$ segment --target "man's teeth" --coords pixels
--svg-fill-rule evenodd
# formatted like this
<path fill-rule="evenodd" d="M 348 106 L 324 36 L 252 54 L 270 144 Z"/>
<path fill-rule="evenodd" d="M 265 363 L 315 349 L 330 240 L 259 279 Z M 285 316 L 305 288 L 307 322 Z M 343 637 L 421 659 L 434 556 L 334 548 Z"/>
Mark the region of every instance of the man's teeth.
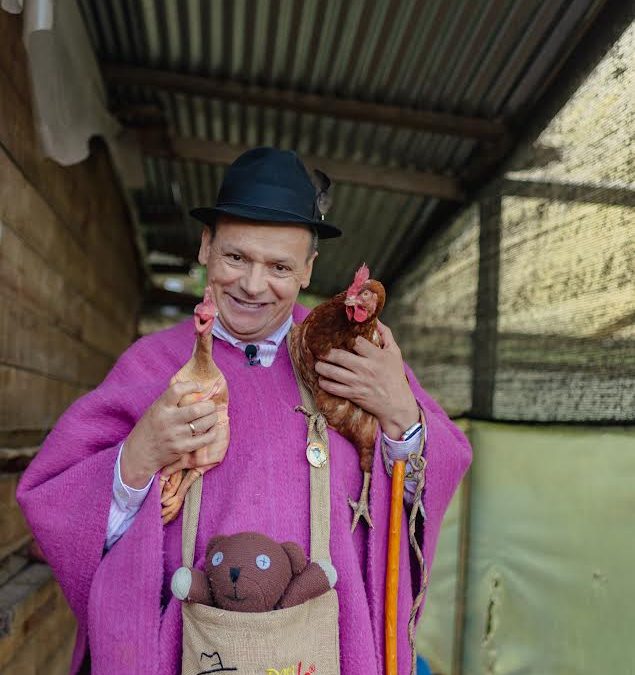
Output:
<path fill-rule="evenodd" d="M 237 299 L 235 299 L 236 302 L 244 306 L 251 308 L 257 308 L 261 307 L 265 304 L 263 303 L 254 303 L 241 300 Z"/>

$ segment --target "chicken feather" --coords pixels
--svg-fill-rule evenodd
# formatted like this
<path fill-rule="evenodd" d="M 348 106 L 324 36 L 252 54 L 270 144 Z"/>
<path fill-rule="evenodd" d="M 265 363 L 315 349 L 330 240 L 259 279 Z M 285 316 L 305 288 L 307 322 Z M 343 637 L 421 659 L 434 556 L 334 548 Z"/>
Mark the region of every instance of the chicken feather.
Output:
<path fill-rule="evenodd" d="M 382 346 L 377 327 L 377 318 L 385 303 L 385 290 L 380 282 L 369 278 L 368 268 L 364 265 L 357 272 L 350 288 L 314 308 L 302 323 L 293 327 L 290 339 L 290 353 L 298 374 L 313 395 L 317 409 L 323 414 L 329 426 L 341 434 L 356 447 L 364 480 L 362 491 L 358 502 L 348 499 L 354 513 L 352 527 L 353 531 L 361 517 L 372 527 L 368 503 L 368 497 L 378 423 L 376 417 L 361 408 L 353 402 L 327 392 L 320 387 L 315 367 L 316 361 L 325 359 L 333 347 L 353 352 L 356 338 L 361 336 L 377 346 Z"/>

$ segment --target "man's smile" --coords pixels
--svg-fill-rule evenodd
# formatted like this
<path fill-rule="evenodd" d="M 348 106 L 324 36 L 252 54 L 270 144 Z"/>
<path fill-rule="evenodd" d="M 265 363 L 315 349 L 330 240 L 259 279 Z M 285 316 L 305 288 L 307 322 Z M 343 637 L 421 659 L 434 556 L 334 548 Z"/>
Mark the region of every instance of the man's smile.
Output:
<path fill-rule="evenodd" d="M 226 294 L 229 299 L 231 304 L 241 309 L 245 310 L 249 310 L 256 311 L 271 304 L 262 302 L 261 303 L 239 299 L 229 294 Z"/>

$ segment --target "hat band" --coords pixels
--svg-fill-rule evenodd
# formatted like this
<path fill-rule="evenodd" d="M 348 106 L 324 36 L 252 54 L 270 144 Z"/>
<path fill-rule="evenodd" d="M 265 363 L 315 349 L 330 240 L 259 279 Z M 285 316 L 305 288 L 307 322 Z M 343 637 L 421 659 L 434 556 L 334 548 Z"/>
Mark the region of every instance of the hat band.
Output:
<path fill-rule="evenodd" d="M 280 213 L 285 213 L 309 222 L 313 222 L 315 203 L 315 198 L 313 194 L 304 194 L 305 199 L 298 198 L 297 192 L 284 186 L 260 184 L 252 184 L 247 191 L 243 189 L 235 190 L 223 188 L 219 194 L 216 207 L 221 208 L 226 205 L 240 206 L 263 209 Z M 244 201 L 246 191 L 250 201 Z"/>
<path fill-rule="evenodd" d="M 214 209 L 221 210 L 234 206 L 237 207 L 252 208 L 256 210 L 260 210 L 266 212 L 272 212 L 284 214 L 298 219 L 298 222 L 309 224 L 318 224 L 315 220 L 307 218 L 306 216 L 298 214 L 292 211 L 277 209 L 256 204 L 256 205 L 243 202 L 219 202 Z"/>

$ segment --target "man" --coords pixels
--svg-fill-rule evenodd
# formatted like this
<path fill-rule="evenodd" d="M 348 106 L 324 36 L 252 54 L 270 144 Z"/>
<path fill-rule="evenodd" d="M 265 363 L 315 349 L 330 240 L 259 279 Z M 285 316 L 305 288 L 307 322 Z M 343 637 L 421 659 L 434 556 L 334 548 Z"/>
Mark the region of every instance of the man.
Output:
<path fill-rule="evenodd" d="M 189 357 L 194 339 L 191 320 L 172 328 L 137 341 L 120 359 L 100 387 L 75 403 L 62 417 L 25 474 L 18 491 L 19 502 L 78 619 L 79 629 L 72 670 L 76 673 L 89 647 L 92 673 L 176 673 L 180 671 L 181 615 L 179 602 L 171 596 L 169 585 L 173 571 L 181 565 L 181 516 L 163 528 L 156 471 L 210 442 L 217 418 L 211 401 L 179 407 L 179 400 L 195 386 L 184 383 L 168 386 L 170 378 Z M 199 254 L 217 303 L 214 358 L 226 377 L 230 392 L 231 443 L 221 464 L 205 474 L 195 559 L 200 567 L 206 542 L 212 535 L 257 530 L 279 541 L 296 541 L 309 553 L 309 471 L 303 450 L 307 441 L 305 419 L 293 410 L 300 400 L 284 338 L 293 320 L 301 321 L 307 311 L 295 304 L 300 289 L 308 287 L 317 250 L 316 238 L 339 237 L 340 231 L 319 217 L 315 190 L 305 169 L 294 153 L 260 148 L 245 153 L 228 169 L 215 209 L 197 209 L 192 214 L 206 223 Z M 402 456 L 426 434 L 427 484 L 425 496 L 424 556 L 430 566 L 442 515 L 471 458 L 468 442 L 405 368 L 390 330 L 382 326 L 383 350 L 363 341 L 354 355 L 336 350 L 318 368 L 323 389 L 350 399 L 377 416 L 393 457 Z M 347 496 L 359 492 L 361 478 L 356 450 L 338 434 L 330 432 L 331 519 L 331 555 L 338 574 L 337 592 L 340 609 L 340 649 L 342 674 L 383 673 L 383 602 L 386 534 L 390 484 L 379 456 L 375 462 L 370 503 L 375 523 L 373 531 L 361 526 L 351 535 Z M 410 657 L 405 629 L 413 594 L 406 541 L 402 546 L 399 618 L 399 672 L 406 672 Z M 258 346 L 260 366 L 250 367 L 243 351 L 248 343 Z M 426 429 L 416 427 L 420 409 L 425 415 Z M 413 439 L 400 441 L 402 434 L 413 431 Z"/>

